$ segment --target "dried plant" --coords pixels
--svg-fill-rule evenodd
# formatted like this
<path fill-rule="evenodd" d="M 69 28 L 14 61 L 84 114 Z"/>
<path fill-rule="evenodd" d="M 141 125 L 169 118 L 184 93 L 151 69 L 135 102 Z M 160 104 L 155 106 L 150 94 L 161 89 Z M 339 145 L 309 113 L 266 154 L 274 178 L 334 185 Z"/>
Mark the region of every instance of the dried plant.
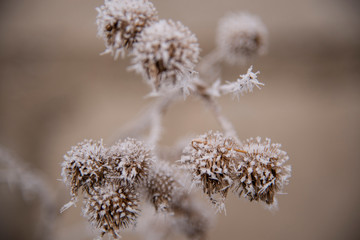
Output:
<path fill-rule="evenodd" d="M 221 112 L 221 108 L 216 99 L 229 93 L 238 98 L 244 94 L 265 85 L 258 80 L 259 71 L 253 72 L 252 66 L 235 81 L 221 82 L 221 62 L 243 65 L 265 52 L 267 47 L 267 30 L 259 18 L 247 13 L 231 14 L 220 20 L 217 33 L 217 47 L 198 64 L 199 72 L 196 71 L 200 49 L 195 35 L 183 24 L 172 20 L 158 19 L 157 11 L 151 2 L 146 0 L 105 0 L 105 4 L 97 9 L 98 35 L 105 40 L 105 53 L 111 53 L 116 59 L 119 54 L 132 58 L 130 69 L 138 72 L 151 87 L 150 95 L 158 99 L 150 109 L 127 129 L 120 133 L 115 144 L 107 148 L 102 141 L 86 140 L 73 147 L 64 157 L 62 168 L 63 181 L 70 189 L 71 201 L 62 208 L 64 210 L 75 204 L 79 195 L 83 193 L 83 213 L 96 229 L 100 229 L 101 237 L 107 234 L 119 239 L 122 230 L 136 224 L 146 206 L 152 206 L 154 210 L 153 215 L 165 215 L 171 220 L 163 222 L 162 226 L 155 228 L 150 216 L 144 225 L 146 230 L 162 229 L 163 234 L 147 234 L 147 240 L 153 236 L 160 240 L 170 236 L 172 231 L 178 231 L 189 239 L 205 240 L 212 221 L 210 212 L 189 189 L 193 186 L 200 189 L 218 210 L 225 210 L 225 200 L 231 191 L 252 201 L 261 201 L 272 206 L 276 205 L 276 197 L 289 182 L 291 167 L 285 164 L 289 158 L 286 152 L 280 149 L 280 144 L 271 143 L 270 139 L 252 138 L 244 142 L 240 140 L 233 125 Z M 162 118 L 173 103 L 189 95 L 200 98 L 212 112 L 223 131 L 210 131 L 176 146 L 169 151 L 157 145 L 161 136 Z M 176 159 L 176 163 L 171 163 L 169 158 Z M 144 205 L 140 205 L 140 201 L 145 201 Z M 149 134 L 145 135 L 147 129 Z"/>

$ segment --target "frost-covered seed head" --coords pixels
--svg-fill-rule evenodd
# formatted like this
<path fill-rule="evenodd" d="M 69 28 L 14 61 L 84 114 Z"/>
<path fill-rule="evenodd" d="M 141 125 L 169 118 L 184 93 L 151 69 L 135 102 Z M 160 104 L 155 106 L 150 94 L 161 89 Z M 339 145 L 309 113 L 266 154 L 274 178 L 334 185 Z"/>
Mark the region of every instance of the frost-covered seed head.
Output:
<path fill-rule="evenodd" d="M 232 13 L 222 18 L 219 22 L 217 33 L 217 46 L 225 61 L 231 64 L 244 64 L 248 60 L 257 55 L 265 53 L 267 49 L 267 29 L 260 19 L 254 15 L 246 13 Z"/>
<path fill-rule="evenodd" d="M 61 174 L 66 185 L 70 186 L 71 194 L 73 197 L 77 197 L 79 189 L 81 189 L 90 194 L 94 187 L 98 185 L 103 181 L 105 173 L 108 171 L 107 164 L 106 166 L 107 151 L 104 146 L 102 141 L 84 140 L 71 148 L 64 156 L 65 161 L 62 164 L 62 172 Z"/>
<path fill-rule="evenodd" d="M 121 187 L 111 184 L 107 184 L 96 188 L 96 191 L 90 196 L 84 200 L 85 205 L 83 209 L 83 213 L 93 225 L 101 230 L 101 234 L 102 236 L 108 233 L 112 234 L 115 239 L 120 238 L 119 231 L 120 229 L 128 227 L 135 224 L 140 211 L 138 208 L 138 196 L 133 188 Z"/>
<path fill-rule="evenodd" d="M 134 56 L 132 69 L 143 75 L 144 78 L 148 81 L 155 91 L 157 91 L 161 88 L 167 88 L 177 86 L 183 86 L 185 81 L 188 81 L 197 61 L 198 63 L 199 51 L 199 47 L 196 36 L 186 27 L 182 23 L 169 20 L 160 20 L 160 21 L 151 25 L 143 30 L 134 46 L 134 50 L 132 54 Z"/>
<path fill-rule="evenodd" d="M 139 34 L 143 29 L 158 20 L 157 12 L 153 4 L 147 0 L 106 0 L 103 6 L 97 8 L 98 14 L 97 18 L 98 32 L 98 36 L 104 38 L 106 49 L 104 53 L 111 53 L 116 59 L 120 53 L 124 54 L 126 49 L 131 49 Z"/>
<path fill-rule="evenodd" d="M 158 160 L 149 173 L 148 179 L 145 184 L 147 196 L 150 201 L 155 207 L 156 211 L 165 212 L 171 212 L 172 205 L 175 200 L 182 194 L 183 190 L 180 183 L 176 177 L 178 174 L 175 170 L 175 166 L 171 165 L 167 162 Z"/>
<path fill-rule="evenodd" d="M 131 138 L 126 139 L 118 142 L 109 149 L 109 166 L 111 166 L 112 172 L 107 176 L 111 179 L 117 180 L 123 185 L 132 185 L 140 183 L 143 179 L 147 177 L 150 167 L 153 161 L 153 157 L 151 148 L 142 142 Z"/>
<path fill-rule="evenodd" d="M 222 201 L 227 195 L 228 191 L 231 187 L 233 183 L 232 176 L 235 166 L 234 161 L 241 158 L 240 152 L 237 152 L 238 147 L 234 139 L 224 137 L 222 133 L 209 131 L 209 132 L 200 136 L 192 141 L 184 150 L 184 154 L 182 157 L 180 162 L 185 165 L 186 168 L 189 169 L 192 175 L 192 179 L 198 186 L 202 187 L 203 191 L 208 195 L 210 199 L 215 204 L 219 204 L 213 197 L 214 194 L 220 194 Z"/>
<path fill-rule="evenodd" d="M 251 138 L 244 143 L 243 148 L 246 152 L 242 161 L 237 164 L 235 184 L 235 188 L 239 194 L 239 196 L 243 195 L 250 200 L 263 201 L 268 204 L 273 204 L 275 199 L 275 194 L 283 189 L 284 186 L 288 184 L 289 179 L 291 175 L 291 165 L 284 165 L 288 160 L 289 158 L 286 152 L 280 149 L 281 145 L 276 143 L 271 143 L 271 140 L 267 138 L 263 142 L 259 136 L 255 139 Z"/>

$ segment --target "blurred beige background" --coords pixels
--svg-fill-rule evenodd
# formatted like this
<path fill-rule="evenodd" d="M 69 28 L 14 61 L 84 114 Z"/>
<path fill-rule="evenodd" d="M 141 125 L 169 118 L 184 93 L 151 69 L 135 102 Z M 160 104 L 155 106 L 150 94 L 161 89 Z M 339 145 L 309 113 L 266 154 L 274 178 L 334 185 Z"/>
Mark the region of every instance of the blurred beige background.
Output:
<path fill-rule="evenodd" d="M 359 179 L 360 165 L 360 45 L 359 2 L 355 0 L 304 0 L 300 1 L 278 0 L 226 0 L 220 1 L 198 0 L 153 0 L 161 18 L 180 20 L 196 34 L 199 40 L 203 56 L 213 48 L 217 20 L 227 12 L 245 10 L 259 15 L 268 27 L 270 35 L 270 45 L 269 54 L 253 61 L 254 69 L 262 71 L 258 78 L 267 85 L 261 90 L 244 96 L 238 101 L 232 101 L 231 96 L 219 99 L 225 115 L 234 123 L 240 138 L 245 139 L 254 136 L 271 137 L 273 141 L 281 143 L 290 156 L 290 163 L 293 167 L 293 175 L 286 195 L 279 196 L 279 211 L 273 212 L 264 209 L 261 205 L 232 197 L 227 202 L 227 215 L 220 214 L 209 236 L 209 240 L 222 239 L 360 239 Z M 97 38 L 95 19 L 97 14 L 94 8 L 102 4 L 102 0 L 1 0 L 0 9 L 0 143 L 32 167 L 42 171 L 54 189 L 60 192 L 56 204 L 60 207 L 69 200 L 68 192 L 59 180 L 63 154 L 73 145 L 85 138 L 103 139 L 108 143 L 117 130 L 137 117 L 151 100 L 144 98 L 149 89 L 135 73 L 126 71 L 128 59 L 114 62 L 110 56 L 98 56 L 104 49 L 102 40 Z M 37 239 L 35 233 L 38 208 L 36 199 L 25 202 L 17 188 L 10 189 L 3 182 L 0 186 L 0 239 Z M 201 134 L 210 129 L 220 129 L 210 112 L 196 98 L 190 98 L 173 106 L 164 119 L 163 145 L 170 145 L 185 134 Z M 79 207 L 70 209 L 57 219 L 54 239 L 91 239 Z M 227 66 L 223 80 L 235 80 L 238 74 L 246 72 L 246 68 Z M 123 239 L 141 239 L 134 233 L 124 233 Z"/>

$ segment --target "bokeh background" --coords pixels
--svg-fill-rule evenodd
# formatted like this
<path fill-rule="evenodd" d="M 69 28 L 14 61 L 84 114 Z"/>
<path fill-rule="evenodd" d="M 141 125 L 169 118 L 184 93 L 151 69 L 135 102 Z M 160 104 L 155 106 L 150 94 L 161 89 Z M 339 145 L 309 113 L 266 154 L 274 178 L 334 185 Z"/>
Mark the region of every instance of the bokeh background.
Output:
<path fill-rule="evenodd" d="M 275 212 L 267 211 L 262 205 L 231 197 L 227 201 L 227 215 L 219 214 L 209 236 L 210 240 L 227 239 L 360 239 L 359 179 L 360 165 L 360 45 L 359 2 L 355 0 L 304 0 L 300 1 L 278 0 L 224 0 L 220 1 L 200 0 L 153 0 L 161 18 L 169 18 L 182 21 L 198 36 L 203 56 L 215 47 L 216 22 L 229 11 L 247 11 L 259 15 L 267 26 L 270 34 L 270 46 L 268 54 L 253 61 L 254 69 L 262 71 L 258 78 L 267 85 L 260 91 L 241 97 L 240 102 L 224 96 L 220 100 L 224 114 L 233 122 L 241 139 L 257 136 L 271 137 L 273 141 L 281 143 L 290 156 L 293 173 L 290 184 L 286 189 L 288 194 L 279 196 L 279 210 Z M 0 8 L 0 144 L 22 160 L 27 166 L 42 172 L 53 190 L 58 192 L 55 205 L 60 207 L 69 200 L 69 194 L 59 179 L 63 154 L 73 145 L 85 138 L 102 139 L 107 143 L 121 127 L 132 122 L 153 101 L 144 97 L 150 90 L 137 74 L 127 71 L 128 59 L 114 61 L 109 55 L 98 56 L 105 49 L 102 40 L 96 37 L 95 7 L 102 5 L 102 0 L 1 0 Z M 0 239 L 37 239 L 39 207 L 37 197 L 25 202 L 18 187 L 9 188 L 5 181 L 0 186 Z M 162 145 L 171 146 L 178 138 L 188 134 L 201 134 L 210 129 L 220 129 L 212 115 L 199 100 L 191 97 L 174 105 L 165 117 Z M 81 209 L 77 206 L 58 216 L 53 239 L 92 239 L 86 220 L 81 217 Z M 240 67 L 225 66 L 223 80 L 235 80 L 239 73 L 245 73 L 248 66 Z M 135 232 L 125 232 L 122 239 L 141 239 Z"/>

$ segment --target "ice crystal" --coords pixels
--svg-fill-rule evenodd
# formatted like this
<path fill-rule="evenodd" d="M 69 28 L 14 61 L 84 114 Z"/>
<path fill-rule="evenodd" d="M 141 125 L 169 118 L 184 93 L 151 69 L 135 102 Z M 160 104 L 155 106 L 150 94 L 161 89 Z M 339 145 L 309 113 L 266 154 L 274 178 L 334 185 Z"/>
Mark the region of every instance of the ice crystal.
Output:
<path fill-rule="evenodd" d="M 233 139 L 224 137 L 222 133 L 218 132 L 210 132 L 200 136 L 192 141 L 191 144 L 184 149 L 184 154 L 180 161 L 191 172 L 194 183 L 202 188 L 204 193 L 208 195 L 211 201 L 222 209 L 222 203 L 233 183 L 232 176 L 234 168 L 234 159 L 241 159 L 240 152 L 236 151 L 239 148 Z M 216 200 L 213 195 L 220 194 L 220 201 Z"/>
<path fill-rule="evenodd" d="M 240 75 L 240 79 L 239 77 L 236 82 L 228 82 L 227 84 L 220 86 L 219 87 L 222 92 L 226 94 L 231 93 L 238 98 L 245 93 L 250 92 L 252 92 L 254 87 L 258 87 L 256 88 L 260 89 L 264 84 L 258 81 L 257 76 L 260 72 L 258 71 L 254 73 L 253 71 L 252 73 L 253 66 L 251 66 L 248 70 L 246 74 Z"/>
<path fill-rule="evenodd" d="M 108 233 L 112 234 L 115 239 L 120 238 L 119 232 L 122 228 L 126 228 L 135 224 L 140 211 L 138 208 L 138 196 L 133 188 L 115 185 L 113 184 L 105 184 L 99 187 L 96 187 L 94 193 L 84 200 L 85 205 L 83 209 L 83 213 L 93 225 L 101 230 L 101 234 L 102 236 Z"/>
<path fill-rule="evenodd" d="M 276 193 L 282 190 L 285 185 L 288 184 L 288 180 L 291 174 L 291 167 L 288 165 L 284 165 L 288 160 L 289 158 L 286 152 L 280 149 L 281 145 L 276 143 L 272 143 L 268 138 L 263 141 L 262 142 L 260 136 L 255 139 L 251 138 L 246 141 L 243 146 L 244 154 L 243 160 L 239 162 L 236 168 L 236 178 L 235 182 L 237 191 L 239 196 L 243 195 L 251 201 L 255 200 L 257 201 L 261 200 L 268 204 L 273 204 Z"/>
<path fill-rule="evenodd" d="M 71 148 L 64 157 L 65 160 L 62 164 L 62 172 L 61 174 L 66 185 L 70 186 L 71 194 L 74 199 L 78 196 L 78 191 L 81 189 L 90 194 L 94 187 L 98 185 L 102 182 L 104 178 L 104 174 L 108 171 L 108 167 L 106 163 L 107 155 L 107 150 L 104 146 L 102 141 L 84 140 Z"/>
<path fill-rule="evenodd" d="M 149 170 L 150 166 L 153 161 L 152 149 L 148 146 L 142 142 L 132 138 L 128 138 L 122 141 L 119 141 L 109 149 L 109 164 L 112 170 L 108 177 L 114 180 L 119 182 L 124 185 L 136 184 L 140 183 L 143 179 L 147 177 Z"/>
<path fill-rule="evenodd" d="M 260 19 L 254 15 L 246 13 L 233 13 L 226 16 L 220 20 L 217 33 L 217 46 L 223 57 L 226 61 L 232 64 L 242 64 L 251 58 L 259 54 L 263 54 L 267 48 L 267 29 Z"/>
<path fill-rule="evenodd" d="M 104 38 L 106 49 L 104 53 L 111 53 L 116 59 L 120 53 L 125 54 L 125 49 L 132 48 L 134 42 L 136 42 L 139 34 L 143 29 L 158 20 L 157 12 L 153 4 L 147 0 L 105 0 L 105 4 L 98 8 L 96 8 L 98 12 L 97 20 L 98 30 L 98 36 Z"/>
<path fill-rule="evenodd" d="M 134 50 L 131 54 L 134 56 L 132 69 L 143 75 L 143 76 L 153 88 L 154 92 L 157 92 L 161 89 L 167 89 L 175 87 L 181 88 L 188 85 L 186 82 L 190 80 L 195 65 L 198 61 L 199 55 L 199 47 L 195 35 L 186 27 L 182 23 L 169 20 L 160 20 L 160 21 L 151 25 L 143 30 L 134 46 Z"/>

